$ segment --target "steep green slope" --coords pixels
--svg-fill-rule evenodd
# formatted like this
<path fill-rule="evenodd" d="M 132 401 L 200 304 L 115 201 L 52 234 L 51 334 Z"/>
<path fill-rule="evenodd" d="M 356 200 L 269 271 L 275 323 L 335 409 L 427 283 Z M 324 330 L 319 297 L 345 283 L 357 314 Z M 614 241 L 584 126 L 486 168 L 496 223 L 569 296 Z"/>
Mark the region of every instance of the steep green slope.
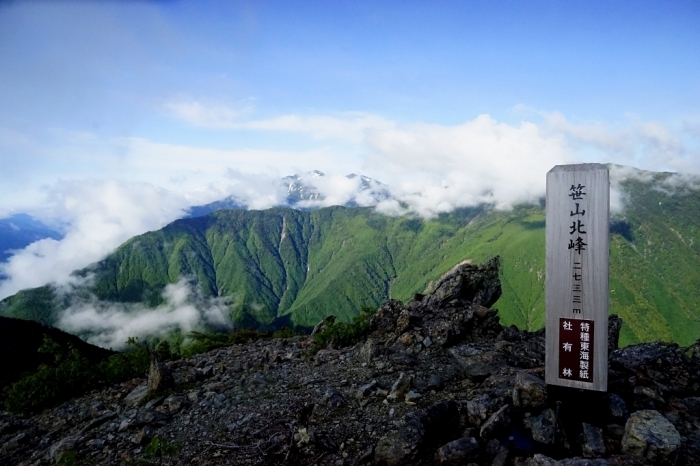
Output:
<path fill-rule="evenodd" d="M 542 206 L 519 206 L 510 211 L 494 211 L 482 207 L 459 210 L 428 221 L 413 217 L 387 217 L 367 208 L 332 207 L 308 212 L 279 208 L 262 211 L 227 210 L 201 217 L 176 221 L 163 229 L 135 237 L 104 260 L 78 273 L 91 279 L 89 288 L 78 288 L 72 295 L 57 294 L 48 287 L 25 291 L 0 302 L 0 314 L 55 324 L 58 314 L 79 294 L 93 293 L 103 301 L 162 303 L 162 288 L 184 276 L 195 277 L 206 297 L 232 296 L 231 315 L 238 326 L 261 327 L 289 324 L 308 327 L 332 313 L 347 321 L 363 306 L 376 306 L 389 297 L 407 301 L 415 292 L 428 292 L 441 276 L 462 261 L 481 262 L 491 255 L 501 255 L 503 294 L 497 305 L 504 323 L 533 330 L 544 324 L 544 211 Z M 700 337 L 700 243 L 700 195 L 697 190 L 680 189 L 672 193 L 659 189 L 668 175 L 658 174 L 656 180 L 644 182 L 629 180 L 622 184 L 628 196 L 623 216 L 614 217 L 611 229 L 611 311 L 624 317 L 622 344 L 661 339 L 687 344 Z"/>
<path fill-rule="evenodd" d="M 622 183 L 629 194 L 629 202 L 623 216 L 614 220 L 612 230 L 618 234 L 611 235 L 611 309 L 625 319 L 621 337 L 623 343 L 659 339 L 687 344 L 700 338 L 700 243 L 700 191 L 679 188 L 671 194 L 659 189 L 649 189 L 648 183 L 632 180 Z M 658 174 L 656 182 L 666 179 L 668 174 Z"/>
<path fill-rule="evenodd" d="M 349 320 L 363 306 L 377 306 L 390 296 L 405 301 L 418 291 L 428 291 L 434 282 L 456 264 L 465 260 L 481 261 L 491 255 L 500 254 L 513 259 L 503 270 L 504 285 L 516 299 L 503 300 L 502 311 L 507 320 L 522 326 L 535 325 L 532 309 L 541 308 L 542 290 L 543 213 L 540 207 L 522 207 L 508 213 L 475 208 L 458 211 L 431 221 L 407 217 L 387 217 L 367 208 L 332 207 L 309 212 L 280 208 L 263 211 L 222 210 L 205 217 L 179 220 L 160 230 L 133 238 L 104 260 L 77 273 L 89 279 L 89 288 L 78 288 L 68 295 L 58 294 L 49 287 L 23 291 L 0 303 L 1 314 L 55 324 L 59 313 L 80 295 L 94 294 L 99 300 L 119 302 L 142 302 L 155 307 L 163 302 L 162 289 L 169 283 L 174 283 L 182 276 L 195 277 L 206 297 L 233 296 L 232 317 L 241 326 L 268 326 L 286 322 L 299 326 L 311 326 L 330 313 Z M 539 279 L 533 283 L 519 276 L 522 271 Z"/>

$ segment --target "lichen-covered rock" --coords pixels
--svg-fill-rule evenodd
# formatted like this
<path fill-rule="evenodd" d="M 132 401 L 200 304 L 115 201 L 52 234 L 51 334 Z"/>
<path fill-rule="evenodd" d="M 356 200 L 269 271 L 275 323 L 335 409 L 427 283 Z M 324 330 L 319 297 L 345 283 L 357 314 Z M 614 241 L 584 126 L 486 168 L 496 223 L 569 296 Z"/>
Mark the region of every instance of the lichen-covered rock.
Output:
<path fill-rule="evenodd" d="M 470 424 L 474 426 L 479 426 L 503 405 L 503 399 L 498 397 L 492 397 L 490 392 L 474 396 L 466 402 L 467 419 Z"/>
<path fill-rule="evenodd" d="M 513 404 L 518 407 L 535 410 L 544 407 L 547 403 L 547 386 L 543 380 L 525 372 L 517 372 L 515 384 L 513 391 Z"/>
<path fill-rule="evenodd" d="M 643 457 L 654 464 L 659 465 L 674 465 L 678 456 L 678 450 L 681 444 L 681 437 L 677 430 L 665 417 L 655 410 L 643 410 L 632 413 L 626 424 L 625 431 L 622 441 L 622 449 L 625 454 Z"/>
<path fill-rule="evenodd" d="M 626 404 L 623 398 L 616 394 L 610 393 L 608 396 L 610 413 L 613 418 L 621 419 L 626 417 L 628 413 L 627 409 Z"/>
<path fill-rule="evenodd" d="M 311 336 L 321 333 L 329 328 L 334 323 L 336 319 L 336 315 L 329 315 L 323 319 L 316 324 L 311 332 Z"/>
<path fill-rule="evenodd" d="M 688 394 L 698 388 L 693 388 L 693 379 L 697 384 L 697 374 L 693 374 L 693 363 L 686 355 L 686 349 L 680 347 L 674 343 L 655 342 L 631 346 L 616 350 L 610 356 L 609 362 L 611 369 L 626 373 L 630 376 L 638 377 L 640 375 L 648 379 L 652 379 L 668 388 L 672 394 L 677 395 Z"/>

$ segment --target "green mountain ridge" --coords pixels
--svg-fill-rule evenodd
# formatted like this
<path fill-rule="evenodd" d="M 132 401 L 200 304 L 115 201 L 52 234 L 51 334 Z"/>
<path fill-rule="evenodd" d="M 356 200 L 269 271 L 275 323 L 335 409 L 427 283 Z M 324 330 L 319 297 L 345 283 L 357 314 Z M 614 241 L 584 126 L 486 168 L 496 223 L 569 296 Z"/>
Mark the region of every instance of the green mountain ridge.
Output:
<path fill-rule="evenodd" d="M 461 209 L 431 220 L 408 216 L 390 217 L 375 212 L 373 208 L 332 207 L 310 211 L 276 208 L 263 211 L 223 210 L 201 217 L 178 220 L 162 229 L 132 238 L 104 260 L 76 273 L 89 278 L 89 285 L 77 288 L 70 294 L 61 294 L 48 286 L 21 292 L 0 302 L 0 315 L 26 318 L 55 326 L 62 311 L 78 298 L 93 295 L 106 302 L 143 302 L 153 307 L 163 303 L 162 289 L 184 276 L 194 277 L 205 297 L 231 297 L 231 317 L 236 326 L 266 328 L 284 326 L 311 327 L 330 313 L 348 321 L 364 306 L 377 306 L 389 297 L 407 301 L 417 292 L 428 292 L 440 277 L 461 261 L 483 262 L 488 256 L 501 255 L 503 295 L 496 304 L 503 322 L 534 331 L 544 324 L 544 207 L 523 205 L 506 212 L 480 207 Z M 662 339 L 688 345 L 700 337 L 700 243 L 697 239 L 700 228 L 700 191 L 691 188 L 661 189 L 673 174 L 655 174 L 644 181 L 629 179 L 620 183 L 627 199 L 623 215 L 613 217 L 611 224 L 610 311 L 624 318 L 621 344 Z"/>

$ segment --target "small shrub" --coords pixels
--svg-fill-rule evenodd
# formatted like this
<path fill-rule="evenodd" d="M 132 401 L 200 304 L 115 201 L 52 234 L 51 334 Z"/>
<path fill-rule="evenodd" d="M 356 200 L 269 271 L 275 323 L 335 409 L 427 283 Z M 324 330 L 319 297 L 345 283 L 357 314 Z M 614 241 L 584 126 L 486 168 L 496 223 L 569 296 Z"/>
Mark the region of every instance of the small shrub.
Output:
<path fill-rule="evenodd" d="M 264 332 L 247 329 L 243 329 L 228 334 L 220 333 L 213 333 L 191 332 L 188 337 L 192 341 L 182 348 L 182 357 L 189 357 L 198 354 L 210 351 L 217 348 L 239 344 L 244 344 L 263 339 L 270 339 L 273 335 L 269 332 Z"/>
<path fill-rule="evenodd" d="M 154 351 L 158 358 L 163 361 L 169 360 L 173 359 L 173 354 L 170 343 L 166 340 L 160 340 L 156 346 Z"/>
<path fill-rule="evenodd" d="M 275 339 L 279 339 L 295 337 L 301 334 L 287 327 L 284 327 L 274 332 L 273 331 L 272 338 Z"/>
<path fill-rule="evenodd" d="M 37 412 L 56 403 L 81 394 L 97 385 L 100 379 L 100 374 L 95 371 L 93 365 L 70 344 L 65 348 L 57 344 L 49 337 L 45 337 L 43 344 L 38 351 L 53 356 L 54 365 L 43 364 L 33 373 L 26 375 L 16 382 L 6 391 L 5 408 L 9 411 L 20 414 L 27 414 Z"/>
<path fill-rule="evenodd" d="M 335 322 L 331 324 L 324 330 L 314 335 L 315 346 L 317 350 L 328 347 L 332 345 L 338 347 L 345 347 L 353 345 L 362 340 L 370 331 L 369 317 L 377 312 L 375 309 L 363 306 L 359 315 L 355 316 L 350 322 Z"/>
<path fill-rule="evenodd" d="M 64 348 L 47 336 L 38 351 L 53 356 L 53 364 L 43 364 L 34 372 L 23 377 L 6 390 L 4 405 L 8 411 L 19 414 L 31 414 L 109 383 L 118 383 L 136 377 L 143 376 L 148 367 L 150 360 L 147 349 L 135 339 L 131 338 L 127 341 L 127 348 L 124 352 L 113 355 L 96 365 L 91 362 L 70 345 Z"/>
<path fill-rule="evenodd" d="M 117 383 L 134 378 L 144 376 L 149 367 L 150 361 L 150 357 L 147 347 L 139 342 L 137 338 L 130 337 L 126 343 L 127 346 L 125 350 L 108 358 L 99 365 L 98 369 L 110 383 Z"/>
<path fill-rule="evenodd" d="M 155 436 L 145 448 L 144 453 L 146 457 L 154 458 L 171 457 L 179 454 L 183 447 L 178 441 L 172 444 L 165 439 L 158 436 Z"/>

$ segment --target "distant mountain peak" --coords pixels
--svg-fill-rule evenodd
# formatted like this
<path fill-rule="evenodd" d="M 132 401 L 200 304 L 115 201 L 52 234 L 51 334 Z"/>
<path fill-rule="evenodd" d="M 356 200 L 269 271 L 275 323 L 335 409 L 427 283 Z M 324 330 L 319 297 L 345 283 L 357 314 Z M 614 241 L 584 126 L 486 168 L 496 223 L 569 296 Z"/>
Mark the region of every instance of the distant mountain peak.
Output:
<path fill-rule="evenodd" d="M 327 196 L 323 191 L 323 187 L 318 185 L 317 181 L 326 178 L 326 174 L 318 170 L 313 170 L 308 172 L 284 176 L 279 183 L 279 187 L 287 196 L 280 206 L 296 208 L 314 208 L 314 205 L 309 205 L 309 201 L 324 201 Z M 348 206 L 370 205 L 389 198 L 390 194 L 387 185 L 368 176 L 352 173 L 344 176 L 351 180 L 360 179 L 357 193 L 344 205 Z M 230 197 L 201 206 L 194 206 L 189 209 L 188 217 L 196 217 L 206 215 L 217 210 L 232 209 L 244 209 L 248 208 L 245 200 Z M 360 194 L 363 198 L 363 202 L 357 201 Z"/>

